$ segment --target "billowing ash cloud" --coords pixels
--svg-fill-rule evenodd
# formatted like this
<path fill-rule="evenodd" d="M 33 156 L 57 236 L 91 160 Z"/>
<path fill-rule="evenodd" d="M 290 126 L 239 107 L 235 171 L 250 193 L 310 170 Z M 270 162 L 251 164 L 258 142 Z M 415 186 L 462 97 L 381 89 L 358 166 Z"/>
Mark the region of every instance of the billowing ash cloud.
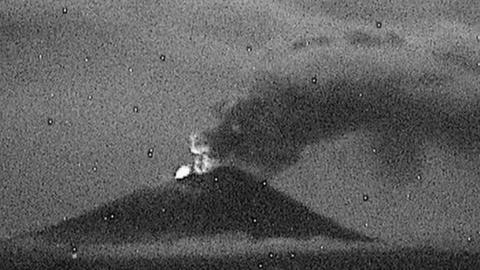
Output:
<path fill-rule="evenodd" d="M 215 129 L 203 131 L 216 157 L 223 160 L 228 159 L 239 161 L 260 169 L 277 172 L 297 162 L 305 146 L 325 140 L 333 139 L 350 132 L 366 130 L 375 134 L 379 147 L 379 155 L 388 170 L 405 175 L 409 171 L 415 172 L 421 166 L 424 152 L 423 143 L 427 140 L 448 140 L 441 142 L 464 150 L 471 149 L 471 144 L 480 142 L 478 126 L 479 111 L 460 111 L 452 109 L 452 103 L 442 97 L 412 95 L 407 89 L 414 87 L 426 88 L 436 84 L 443 83 L 446 79 L 427 72 L 422 72 L 412 75 L 403 73 L 380 76 L 376 75 L 350 78 L 347 76 L 312 82 L 307 80 L 303 83 L 294 83 L 288 78 L 280 78 L 273 76 L 263 76 L 270 79 L 260 80 L 252 87 L 249 95 L 228 108 L 220 111 L 220 123 Z"/>

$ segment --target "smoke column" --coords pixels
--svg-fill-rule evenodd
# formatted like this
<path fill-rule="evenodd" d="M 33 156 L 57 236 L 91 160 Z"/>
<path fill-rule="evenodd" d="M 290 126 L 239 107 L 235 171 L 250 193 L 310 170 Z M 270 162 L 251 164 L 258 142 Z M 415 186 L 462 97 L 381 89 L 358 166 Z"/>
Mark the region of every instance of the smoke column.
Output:
<path fill-rule="evenodd" d="M 469 152 L 474 143 L 479 143 L 479 111 L 455 111 L 451 105 L 440 97 L 420 96 L 413 97 L 407 90 L 411 87 L 426 87 L 419 76 L 410 76 L 400 73 L 387 76 L 365 76 L 360 79 L 344 77 L 315 82 L 305 80 L 303 83 L 294 83 L 289 78 L 267 77 L 272 79 L 257 80 L 248 96 L 226 109 L 218 111 L 220 122 L 218 126 L 202 133 L 211 148 L 212 156 L 222 161 L 231 160 L 249 165 L 261 170 L 275 173 L 297 162 L 305 146 L 324 140 L 331 140 L 347 133 L 364 129 L 373 131 L 381 148 L 378 155 L 386 165 L 387 169 L 411 178 L 406 172 L 418 170 L 422 164 L 423 144 L 426 139 L 435 140 L 443 139 L 441 143 Z M 439 83 L 442 78 L 434 77 L 427 84 Z"/>

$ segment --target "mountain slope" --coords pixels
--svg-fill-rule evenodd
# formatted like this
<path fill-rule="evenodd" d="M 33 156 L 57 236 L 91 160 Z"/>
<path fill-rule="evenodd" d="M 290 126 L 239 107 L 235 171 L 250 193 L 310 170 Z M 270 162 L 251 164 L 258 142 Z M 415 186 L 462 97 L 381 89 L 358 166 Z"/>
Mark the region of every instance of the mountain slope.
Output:
<path fill-rule="evenodd" d="M 246 233 L 257 239 L 272 237 L 289 237 L 306 239 L 315 236 L 324 236 L 349 241 L 370 241 L 371 239 L 339 225 L 333 220 L 315 213 L 296 201 L 270 187 L 266 182 L 259 181 L 252 175 L 231 167 L 221 167 L 205 175 L 192 175 L 176 183 L 171 181 L 161 188 L 141 190 L 100 207 L 75 218 L 64 221 L 39 232 L 40 237 L 56 242 L 77 244 L 81 243 L 121 243 L 179 239 L 185 236 L 211 235 L 221 233 Z"/>

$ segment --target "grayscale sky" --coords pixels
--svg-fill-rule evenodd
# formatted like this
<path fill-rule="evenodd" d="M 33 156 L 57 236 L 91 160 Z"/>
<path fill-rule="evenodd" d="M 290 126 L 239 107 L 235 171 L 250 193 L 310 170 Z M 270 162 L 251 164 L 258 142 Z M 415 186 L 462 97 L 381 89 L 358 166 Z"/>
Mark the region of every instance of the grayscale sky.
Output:
<path fill-rule="evenodd" d="M 257 173 L 268 175 L 272 186 L 301 202 L 317 213 L 333 218 L 343 225 L 371 236 L 403 243 L 428 243 L 473 248 L 480 248 L 480 138 L 475 124 L 480 122 L 480 1 L 397 1 L 315 1 L 176 1 L 24 1 L 0 1 L 0 237 L 7 237 L 60 222 L 65 217 L 73 217 L 143 187 L 153 187 L 172 179 L 177 166 L 189 162 L 188 139 L 191 132 L 213 129 L 221 123 L 222 108 L 235 106 L 239 100 L 270 96 L 274 82 L 321 86 L 314 96 L 330 95 L 337 90 L 326 82 L 344 80 L 347 86 L 340 87 L 340 96 L 356 99 L 354 104 L 373 104 L 384 88 L 400 96 L 402 112 L 417 103 L 430 109 L 423 115 L 414 115 L 411 122 L 419 125 L 392 125 L 398 130 L 376 130 L 375 119 L 363 129 L 349 130 L 333 136 L 326 134 L 300 146 L 281 140 L 282 145 L 265 146 L 268 153 L 279 151 L 297 156 L 295 162 L 280 168 L 262 167 L 264 160 L 253 161 L 262 154 L 231 161 Z M 448 114 L 453 122 L 428 124 L 429 118 Z M 282 117 L 294 115 L 295 109 L 287 108 L 279 111 Z M 394 102 L 382 112 L 394 113 Z M 472 130 L 455 132 L 449 130 L 450 125 L 454 128 Z M 240 156 L 241 149 L 229 149 Z M 260 137 L 269 131 L 261 129 Z"/>

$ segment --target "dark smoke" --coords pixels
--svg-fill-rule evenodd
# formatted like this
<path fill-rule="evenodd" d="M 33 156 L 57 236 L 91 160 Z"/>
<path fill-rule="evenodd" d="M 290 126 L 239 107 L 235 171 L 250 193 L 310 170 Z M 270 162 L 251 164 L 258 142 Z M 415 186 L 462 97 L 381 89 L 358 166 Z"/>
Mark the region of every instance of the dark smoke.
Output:
<path fill-rule="evenodd" d="M 261 169 L 272 171 L 279 171 L 297 162 L 304 147 L 325 140 L 332 140 L 347 133 L 360 130 L 367 130 L 374 133 L 378 142 L 379 156 L 390 172 L 401 177 L 412 177 L 406 171 L 416 172 L 420 169 L 424 153 L 423 144 L 426 139 L 439 141 L 462 151 L 470 152 L 479 150 L 479 110 L 456 110 L 451 104 L 440 97 L 414 96 L 407 91 L 409 87 L 424 87 L 443 83 L 445 79 L 424 73 L 421 77 L 409 77 L 363 78 L 359 80 L 339 78 L 314 84 L 306 79 L 304 83 L 293 83 L 290 79 L 271 76 L 257 82 L 252 88 L 249 96 L 239 101 L 229 108 L 220 112 L 220 123 L 216 128 L 204 132 L 215 153 L 222 159 L 231 157 Z"/>

